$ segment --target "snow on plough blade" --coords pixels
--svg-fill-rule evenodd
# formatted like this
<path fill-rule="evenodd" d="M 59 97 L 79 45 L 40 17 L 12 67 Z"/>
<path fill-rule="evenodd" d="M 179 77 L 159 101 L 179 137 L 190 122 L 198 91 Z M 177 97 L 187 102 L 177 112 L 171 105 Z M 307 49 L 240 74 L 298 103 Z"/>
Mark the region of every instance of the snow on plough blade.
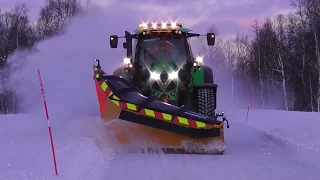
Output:
<path fill-rule="evenodd" d="M 178 107 L 158 100 L 152 96 L 148 97 L 143 96 L 137 88 L 131 87 L 127 81 L 121 77 L 110 75 L 105 75 L 100 66 L 94 66 L 94 79 L 100 107 L 101 116 L 104 121 L 111 122 L 115 122 L 108 127 L 115 133 L 117 141 L 123 145 L 130 144 L 131 139 L 135 139 L 139 137 L 145 138 L 147 142 L 147 147 L 139 149 L 142 153 L 159 152 L 173 154 L 223 154 L 225 150 L 224 135 L 223 131 L 225 118 L 221 121 L 208 117 L 192 111 L 185 110 L 181 107 Z"/>

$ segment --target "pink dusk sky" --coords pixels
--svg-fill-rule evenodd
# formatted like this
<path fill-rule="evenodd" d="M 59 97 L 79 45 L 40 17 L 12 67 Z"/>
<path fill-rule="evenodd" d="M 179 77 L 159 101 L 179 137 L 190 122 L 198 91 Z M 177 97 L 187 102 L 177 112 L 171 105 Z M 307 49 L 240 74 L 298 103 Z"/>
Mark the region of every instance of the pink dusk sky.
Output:
<path fill-rule="evenodd" d="M 227 36 L 234 34 L 238 31 L 241 32 L 248 33 L 254 20 L 257 18 L 262 21 L 267 17 L 274 18 L 278 13 L 286 14 L 294 9 L 290 5 L 290 0 L 201 0 L 197 1 L 191 0 L 182 0 L 178 1 L 166 0 L 157 1 L 153 0 L 123 0 L 119 1 L 113 0 L 88 0 L 92 6 L 97 5 L 103 8 L 109 13 L 116 14 L 112 18 L 122 17 L 118 21 L 122 21 L 125 27 L 133 29 L 137 27 L 131 27 L 132 22 L 137 22 L 151 20 L 161 20 L 162 16 L 164 21 L 171 17 L 174 20 L 178 19 L 187 26 L 190 27 L 196 31 L 201 31 L 201 33 L 205 33 L 207 28 L 212 24 L 218 28 L 220 35 Z M 36 19 L 39 13 L 40 7 L 45 4 L 45 0 L 0 0 L 0 8 L 3 10 L 11 9 L 17 3 L 21 2 L 26 3 L 30 11 L 31 18 Z M 97 21 L 105 21 L 108 19 L 104 17 L 105 18 L 97 18 Z"/>

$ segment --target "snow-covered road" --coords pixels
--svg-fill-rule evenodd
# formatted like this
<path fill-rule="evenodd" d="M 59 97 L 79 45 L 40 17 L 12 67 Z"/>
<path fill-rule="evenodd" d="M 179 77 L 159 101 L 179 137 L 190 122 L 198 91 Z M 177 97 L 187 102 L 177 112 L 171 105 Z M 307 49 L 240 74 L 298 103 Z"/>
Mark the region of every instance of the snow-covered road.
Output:
<path fill-rule="evenodd" d="M 320 124 L 320 113 L 285 112 L 281 111 L 251 111 L 248 125 L 244 123 L 245 111 L 238 111 L 230 117 L 230 129 L 226 129 L 226 136 L 227 152 L 224 156 L 201 155 L 174 155 L 152 154 L 126 154 L 114 152 L 106 146 L 112 138 L 108 132 L 107 125 L 102 123 L 98 117 L 84 117 L 72 119 L 57 123 L 52 120 L 52 125 L 57 154 L 59 177 L 53 176 L 53 165 L 47 129 L 47 124 L 43 115 L 0 115 L 0 179 L 61 179 L 65 180 L 70 179 L 162 179 L 210 179 L 214 178 L 243 180 L 248 179 L 289 179 L 320 180 L 320 165 L 318 161 L 320 157 L 319 148 L 320 150 L 319 132 L 317 128 Z"/>

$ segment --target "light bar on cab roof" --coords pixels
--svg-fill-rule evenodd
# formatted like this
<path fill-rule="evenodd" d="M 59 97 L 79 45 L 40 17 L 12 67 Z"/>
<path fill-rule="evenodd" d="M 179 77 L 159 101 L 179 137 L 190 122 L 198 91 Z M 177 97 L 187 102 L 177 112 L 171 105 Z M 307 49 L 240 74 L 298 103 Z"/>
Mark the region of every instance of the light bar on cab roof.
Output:
<path fill-rule="evenodd" d="M 163 22 L 161 23 L 156 23 L 158 22 L 152 23 L 147 23 L 143 22 L 143 23 L 139 25 L 140 28 L 144 30 L 151 29 L 156 29 L 154 30 L 163 29 L 176 29 L 180 27 L 181 29 L 183 25 L 182 23 L 178 23 L 173 21 L 170 23 Z"/>

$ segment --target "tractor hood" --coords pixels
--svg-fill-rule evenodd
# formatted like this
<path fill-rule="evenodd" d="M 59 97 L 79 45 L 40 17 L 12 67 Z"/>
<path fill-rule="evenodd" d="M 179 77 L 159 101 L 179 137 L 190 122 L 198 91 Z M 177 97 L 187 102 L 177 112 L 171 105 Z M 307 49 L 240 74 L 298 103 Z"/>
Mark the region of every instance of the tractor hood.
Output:
<path fill-rule="evenodd" d="M 162 71 L 164 70 L 168 72 L 168 71 L 172 71 L 176 68 L 176 64 L 173 62 L 169 60 L 159 59 L 157 60 L 153 63 L 151 68 L 153 69 L 151 70 L 158 70 Z"/>

